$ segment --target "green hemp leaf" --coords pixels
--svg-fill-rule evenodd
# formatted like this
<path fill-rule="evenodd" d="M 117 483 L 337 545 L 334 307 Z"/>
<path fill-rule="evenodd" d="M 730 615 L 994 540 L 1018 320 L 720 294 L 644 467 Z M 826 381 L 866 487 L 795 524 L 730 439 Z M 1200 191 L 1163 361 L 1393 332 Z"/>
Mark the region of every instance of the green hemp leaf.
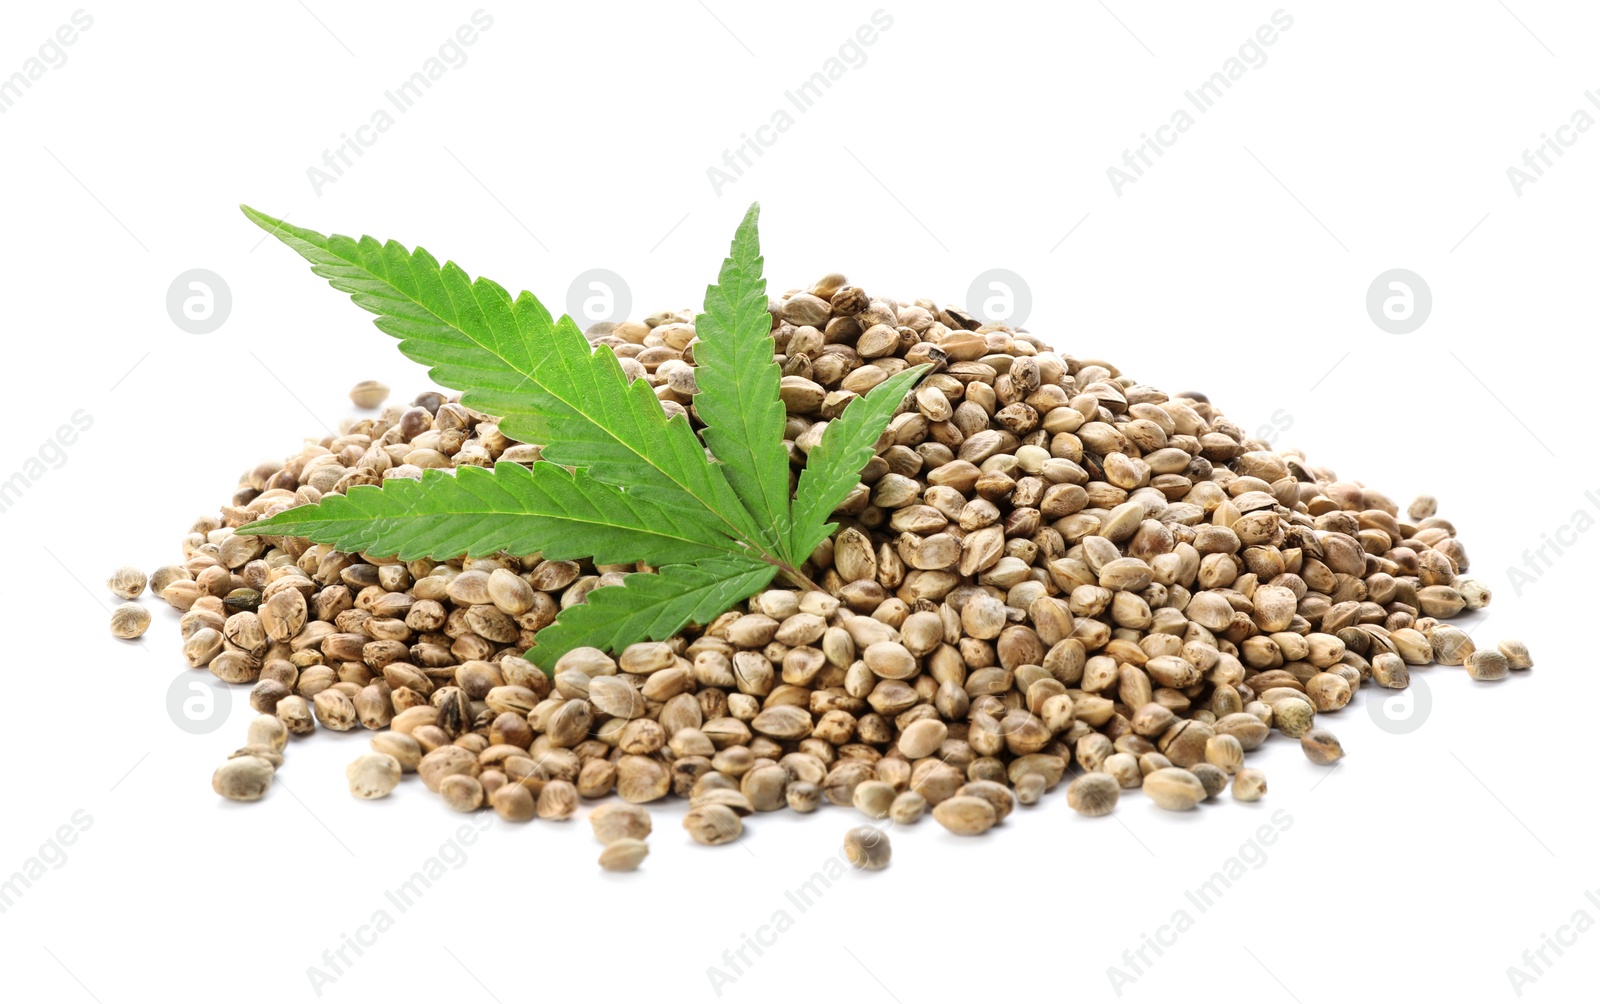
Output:
<path fill-rule="evenodd" d="M 688 625 L 708 622 L 778 578 L 811 589 L 804 562 L 836 527 L 827 520 L 854 488 L 890 420 L 928 366 L 903 369 L 848 405 L 811 452 L 792 498 L 785 420 L 757 231 L 758 207 L 751 206 L 696 320 L 694 413 L 703 427 L 697 431 L 685 415 L 667 416 L 646 380 L 629 381 L 609 346 L 593 347 L 569 316 L 556 320 L 530 292 L 513 296 L 496 283 L 391 241 L 320 234 L 242 207 L 247 217 L 311 262 L 313 271 L 377 317 L 374 322 L 441 385 L 462 392 L 462 405 L 498 417 L 507 436 L 543 447 L 539 462 L 426 471 L 420 481 L 396 478 L 277 513 L 240 529 L 240 533 L 305 538 L 346 551 L 408 559 L 538 553 L 549 559 L 591 558 L 598 564 L 642 563 L 655 569 L 628 575 L 621 585 L 596 589 L 540 632 L 527 656 L 548 673 L 560 655 L 580 645 L 618 651 L 640 640 L 668 638 Z"/>

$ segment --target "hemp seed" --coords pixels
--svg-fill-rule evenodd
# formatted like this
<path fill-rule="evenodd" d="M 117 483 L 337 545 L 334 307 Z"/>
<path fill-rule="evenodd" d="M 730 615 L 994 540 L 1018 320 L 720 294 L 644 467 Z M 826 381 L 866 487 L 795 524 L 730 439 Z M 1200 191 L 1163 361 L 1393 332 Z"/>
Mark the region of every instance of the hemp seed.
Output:
<path fill-rule="evenodd" d="M 112 573 L 107 582 L 108 589 L 115 595 L 125 600 L 133 600 L 143 593 L 147 585 L 147 577 L 139 568 L 125 566 Z"/>
<path fill-rule="evenodd" d="M 392 756 L 381 753 L 367 753 L 358 757 L 347 766 L 346 775 L 351 794 L 357 798 L 370 800 L 386 797 L 398 784 L 402 773 L 399 761 Z"/>
<path fill-rule="evenodd" d="M 1527 646 L 1519 640 L 1506 639 L 1499 642 L 1498 647 L 1501 654 L 1505 656 L 1509 670 L 1523 670 L 1530 669 L 1533 664 Z"/>
<path fill-rule="evenodd" d="M 608 803 L 597 808 L 590 813 L 588 818 L 597 840 L 604 844 L 609 844 L 622 839 L 644 840 L 652 831 L 652 821 L 649 812 L 641 806 L 625 803 Z"/>
<path fill-rule="evenodd" d="M 226 760 L 214 773 L 212 781 L 213 790 L 219 795 L 234 801 L 256 801 L 265 796 L 276 771 L 270 761 L 254 756 L 241 756 Z"/>
<path fill-rule="evenodd" d="M 130 602 L 119 605 L 112 613 L 111 622 L 111 632 L 115 638 L 127 640 L 137 639 L 145 633 L 151 622 L 151 616 L 148 610 L 142 605 Z"/>
<path fill-rule="evenodd" d="M 1486 649 L 1475 651 L 1466 658 L 1464 665 L 1471 679 L 1481 681 L 1496 681 L 1505 679 L 1509 670 L 1509 659 L 1498 649 Z"/>
<path fill-rule="evenodd" d="M 599 863 L 603 870 L 618 872 L 635 871 L 649 854 L 649 848 L 642 839 L 627 837 L 620 837 L 607 843 L 599 857 Z"/>
<path fill-rule="evenodd" d="M 933 809 L 933 816 L 944 828 L 954 834 L 970 836 L 979 835 L 991 829 L 997 823 L 997 814 L 991 801 L 976 796 L 953 796 L 937 803 Z"/>
<path fill-rule="evenodd" d="M 742 834 L 743 824 L 739 815 L 726 805 L 716 804 L 706 804 L 692 808 L 683 818 L 683 826 L 695 841 L 703 845 L 713 846 L 732 842 Z"/>
<path fill-rule="evenodd" d="M 1188 770 L 1177 767 L 1157 769 L 1145 777 L 1142 788 L 1151 801 L 1161 808 L 1174 811 L 1190 810 L 1209 797 L 1206 789 L 1199 778 Z"/>
<path fill-rule="evenodd" d="M 844 848 L 846 855 L 852 864 L 859 869 L 868 870 L 881 870 L 889 864 L 891 853 L 888 835 L 880 829 L 870 826 L 860 826 L 847 831 L 844 840 Z"/>
<path fill-rule="evenodd" d="M 1309 730 L 1301 736 L 1301 744 L 1307 758 L 1318 765 L 1330 765 L 1342 759 L 1345 755 L 1340 742 L 1336 736 L 1326 728 L 1317 727 Z"/>
<path fill-rule="evenodd" d="M 1256 768 L 1242 768 L 1235 774 L 1232 785 L 1232 792 L 1235 800 L 1245 802 L 1259 801 L 1267 791 L 1267 781 L 1264 772 Z"/>
<path fill-rule="evenodd" d="M 1108 814 L 1115 808 L 1120 794 L 1121 786 L 1116 779 L 1107 773 L 1091 772 L 1083 774 L 1072 781 L 1066 789 L 1067 802 L 1070 808 L 1084 816 L 1100 816 Z"/>

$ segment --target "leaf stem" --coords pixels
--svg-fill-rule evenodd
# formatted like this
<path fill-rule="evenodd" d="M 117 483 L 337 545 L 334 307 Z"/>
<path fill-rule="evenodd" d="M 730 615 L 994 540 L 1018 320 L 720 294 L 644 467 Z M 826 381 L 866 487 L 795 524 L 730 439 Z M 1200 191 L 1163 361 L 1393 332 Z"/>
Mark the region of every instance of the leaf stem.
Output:
<path fill-rule="evenodd" d="M 827 594 L 825 589 L 795 568 L 783 562 L 773 562 L 777 564 L 781 575 L 788 578 L 792 583 L 805 589 Z"/>

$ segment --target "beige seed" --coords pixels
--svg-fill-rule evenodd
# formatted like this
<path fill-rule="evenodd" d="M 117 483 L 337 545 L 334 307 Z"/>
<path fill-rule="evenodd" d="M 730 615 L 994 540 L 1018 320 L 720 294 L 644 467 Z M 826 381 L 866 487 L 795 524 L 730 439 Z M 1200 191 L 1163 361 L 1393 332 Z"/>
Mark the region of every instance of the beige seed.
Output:
<path fill-rule="evenodd" d="M 1042 775 L 1035 773 L 1029 773 L 1020 778 L 1015 784 L 1015 795 L 1018 802 L 1024 805 L 1031 806 L 1037 804 L 1042 798 L 1048 785 L 1047 779 Z"/>
<path fill-rule="evenodd" d="M 588 699 L 593 707 L 610 716 L 623 719 L 634 719 L 644 714 L 646 706 L 644 698 L 636 689 L 620 676 L 598 676 L 588 682 Z"/>
<path fill-rule="evenodd" d="M 1219 768 L 1229 775 L 1235 775 L 1242 768 L 1244 761 L 1244 751 L 1239 739 L 1232 735 L 1214 735 L 1206 741 L 1205 754 L 1207 762 Z"/>
<path fill-rule="evenodd" d="M 438 792 L 446 806 L 453 811 L 464 813 L 474 812 L 482 807 L 489 794 L 480 778 L 465 774 L 455 774 L 443 778 L 438 784 Z"/>
<path fill-rule="evenodd" d="M 993 805 L 982 797 L 970 796 L 952 796 L 937 803 L 933 809 L 933 816 L 946 830 L 959 835 L 979 835 L 986 832 L 997 823 L 997 815 Z"/>
<path fill-rule="evenodd" d="M 180 580 L 188 580 L 192 578 L 191 574 L 183 567 L 169 564 L 158 569 L 149 576 L 149 589 L 154 595 L 162 596 L 169 585 Z"/>
<path fill-rule="evenodd" d="M 1182 811 L 1192 809 L 1208 797 L 1206 789 L 1196 775 L 1187 770 L 1176 767 L 1157 769 L 1145 777 L 1142 788 L 1145 794 L 1160 808 L 1175 811 Z"/>
<path fill-rule="evenodd" d="M 797 781 L 789 784 L 785 790 L 785 799 L 788 806 L 796 812 L 809 813 L 820 807 L 823 797 L 822 789 L 817 783 Z"/>
<path fill-rule="evenodd" d="M 535 817 L 536 809 L 535 798 L 525 785 L 519 784 L 506 784 L 497 789 L 490 798 L 490 803 L 495 812 L 506 822 L 529 822 Z"/>
<path fill-rule="evenodd" d="M 370 740 L 369 745 L 373 752 L 389 755 L 399 763 L 403 772 L 415 772 L 423 754 L 420 746 L 412 736 L 386 730 L 376 735 Z"/>
<path fill-rule="evenodd" d="M 936 718 L 924 718 L 912 723 L 901 733 L 896 748 L 910 760 L 914 761 L 935 754 L 948 737 L 948 727 Z"/>
<path fill-rule="evenodd" d="M 315 694 L 313 701 L 313 707 L 318 721 L 327 728 L 337 731 L 347 731 L 359 724 L 353 700 L 343 692 L 330 687 Z"/>
<path fill-rule="evenodd" d="M 1399 655 L 1389 652 L 1381 652 L 1371 658 L 1372 677 L 1375 683 L 1382 687 L 1390 689 L 1403 689 L 1409 686 L 1409 667 Z"/>
<path fill-rule="evenodd" d="M 1309 730 L 1301 736 L 1301 746 L 1308 759 L 1319 765 L 1327 765 L 1335 763 L 1343 758 L 1345 754 L 1337 737 L 1329 729 L 1318 727 Z"/>
<path fill-rule="evenodd" d="M 608 803 L 593 810 L 588 817 L 596 839 L 606 845 L 622 839 L 630 839 L 641 841 L 652 832 L 652 820 L 648 811 L 641 806 L 624 803 Z"/>
<path fill-rule="evenodd" d="M 1283 734 L 1291 738 L 1299 738 L 1312 728 L 1315 720 L 1315 709 L 1306 699 L 1298 697 L 1287 697 L 1272 703 L 1273 723 Z"/>
<path fill-rule="evenodd" d="M 137 639 L 145 633 L 151 623 L 151 615 L 145 607 L 136 603 L 125 603 L 120 605 L 113 611 L 110 623 L 112 636 L 126 640 Z"/>
<path fill-rule="evenodd" d="M 897 642 L 885 641 L 868 645 L 861 658 L 877 676 L 884 679 L 901 680 L 908 679 L 918 674 L 918 661 L 905 646 Z"/>
<path fill-rule="evenodd" d="M 1519 640 L 1506 639 L 1499 642 L 1498 648 L 1507 661 L 1508 668 L 1512 670 L 1523 670 L 1530 669 L 1533 665 L 1527 646 Z"/>
<path fill-rule="evenodd" d="M 976 639 L 992 639 L 999 636 L 1006 623 L 1005 607 L 1000 601 L 986 594 L 978 594 L 969 599 L 963 607 L 961 617 L 962 625 L 967 634 Z"/>
<path fill-rule="evenodd" d="M 360 799 L 378 799 L 386 796 L 398 785 L 402 771 L 399 761 L 393 757 L 383 753 L 367 753 L 358 757 L 347 766 L 346 775 L 350 793 Z"/>
<path fill-rule="evenodd" d="M 1267 791 L 1267 783 L 1265 773 L 1256 768 L 1243 768 L 1234 775 L 1232 786 L 1232 793 L 1235 800 L 1245 802 L 1259 801 Z"/>
<path fill-rule="evenodd" d="M 1504 679 L 1508 675 L 1509 661 L 1505 655 L 1497 649 L 1491 650 L 1476 650 L 1466 658 L 1464 665 L 1471 679 L 1482 681 L 1496 681 Z"/>
<path fill-rule="evenodd" d="M 663 798 L 671 788 L 671 777 L 661 761 L 652 756 L 640 755 L 626 755 L 617 762 L 617 794 L 625 801 L 632 803 L 644 803 Z"/>
<path fill-rule="evenodd" d="M 1205 792 L 1206 799 L 1213 798 L 1222 792 L 1229 785 L 1229 776 L 1221 768 L 1209 763 L 1197 763 L 1187 769 L 1199 780 Z"/>
<path fill-rule="evenodd" d="M 264 746 L 280 753 L 285 749 L 290 730 L 282 720 L 272 715 L 262 714 L 253 719 L 247 728 L 246 744 Z"/>
<path fill-rule="evenodd" d="M 467 774 L 475 777 L 481 773 L 481 766 L 476 755 L 461 746 L 446 744 L 430 750 L 419 761 L 416 772 L 428 789 L 437 792 L 444 778 L 459 774 Z"/>
<path fill-rule="evenodd" d="M 222 652 L 224 640 L 220 632 L 212 628 L 201 628 L 184 640 L 183 653 L 190 667 L 195 668 L 205 666 Z"/>
<path fill-rule="evenodd" d="M 870 826 L 860 826 L 847 831 L 844 840 L 844 848 L 846 855 L 852 864 L 859 869 L 868 870 L 881 870 L 889 865 L 891 853 L 888 835 L 880 829 Z"/>
<path fill-rule="evenodd" d="M 525 613 L 534 606 L 536 599 L 535 590 L 524 578 L 502 567 L 490 573 L 486 586 L 489 597 L 494 606 L 504 613 L 515 616 Z"/>
<path fill-rule="evenodd" d="M 919 791 L 905 791 L 896 796 L 890 807 L 889 817 L 895 825 L 908 825 L 919 821 L 926 812 L 928 805 L 927 800 Z"/>
<path fill-rule="evenodd" d="M 877 780 L 867 780 L 856 786 L 852 794 L 852 804 L 870 819 L 880 820 L 888 817 L 897 793 L 890 784 Z"/>
<path fill-rule="evenodd" d="M 599 856 L 599 864 L 604 870 L 616 872 L 626 872 L 636 870 L 648 855 L 650 849 L 642 839 L 627 837 L 620 837 L 608 843 Z"/>
<path fill-rule="evenodd" d="M 107 580 L 107 588 L 115 595 L 126 600 L 135 599 L 143 593 L 147 584 L 147 577 L 140 569 L 130 566 L 125 566 L 116 570 Z"/>
<path fill-rule="evenodd" d="M 240 756 L 226 761 L 214 772 L 212 783 L 214 791 L 223 797 L 236 801 L 257 801 L 266 794 L 274 775 L 274 767 L 268 760 L 254 756 Z"/>
<path fill-rule="evenodd" d="M 297 589 L 284 589 L 269 597 L 257 611 L 261 626 L 272 641 L 289 642 L 306 626 L 308 611 L 304 596 Z"/>
<path fill-rule="evenodd" d="M 364 380 L 353 386 L 349 393 L 350 400 L 358 407 L 365 409 L 374 409 L 380 406 L 387 398 L 391 390 L 387 385 L 375 380 Z"/>
<path fill-rule="evenodd" d="M 290 695 L 280 700 L 275 709 L 274 714 L 286 727 L 289 733 L 296 735 L 305 735 L 314 731 L 315 723 L 309 706 L 305 699 L 297 695 Z"/>
<path fill-rule="evenodd" d="M 247 745 L 230 754 L 230 758 L 235 758 L 243 756 L 255 756 L 267 761 L 276 769 L 281 767 L 283 763 L 283 757 L 281 753 L 266 746 L 256 745 Z"/>
<path fill-rule="evenodd" d="M 995 810 L 997 824 L 1004 821 L 1015 808 L 1015 799 L 1011 790 L 998 781 L 981 779 L 968 782 L 956 790 L 955 795 L 959 797 L 977 797 L 988 801 Z"/>
<path fill-rule="evenodd" d="M 740 816 L 727 806 L 719 804 L 705 804 L 693 808 L 684 816 L 683 825 L 695 841 L 704 845 L 720 845 L 736 840 L 742 833 L 743 822 Z"/>
<path fill-rule="evenodd" d="M 537 797 L 537 814 L 540 819 L 553 820 L 567 820 L 575 813 L 578 803 L 578 794 L 576 788 L 571 782 L 557 779 L 548 782 Z"/>

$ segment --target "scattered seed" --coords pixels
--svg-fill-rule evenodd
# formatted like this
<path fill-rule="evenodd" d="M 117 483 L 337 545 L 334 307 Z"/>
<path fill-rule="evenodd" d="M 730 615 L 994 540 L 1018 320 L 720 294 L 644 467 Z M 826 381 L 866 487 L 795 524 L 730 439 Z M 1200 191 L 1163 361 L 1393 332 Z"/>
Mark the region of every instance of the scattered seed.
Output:
<path fill-rule="evenodd" d="M 802 813 L 811 813 L 821 806 L 823 795 L 822 789 L 814 783 L 801 781 L 789 783 L 785 791 L 786 804 L 795 811 Z"/>
<path fill-rule="evenodd" d="M 241 756 L 226 760 L 214 773 L 212 781 L 213 789 L 217 794 L 234 801 L 255 801 L 264 797 L 272 781 L 275 769 L 269 761 L 255 756 Z"/>
<path fill-rule="evenodd" d="M 399 761 L 391 755 L 380 753 L 368 753 L 360 756 L 350 763 L 345 772 L 351 794 L 360 799 L 377 799 L 387 796 L 399 783 L 402 771 Z"/>
<path fill-rule="evenodd" d="M 132 566 L 125 566 L 118 569 L 108 578 L 107 587 L 115 595 L 126 600 L 135 599 L 143 593 L 147 584 L 147 578 L 144 572 Z"/>
<path fill-rule="evenodd" d="M 993 803 L 983 798 L 968 795 L 952 797 L 939 802 L 933 807 L 933 817 L 948 831 L 961 835 L 979 835 L 991 829 L 997 823 L 997 815 Z"/>
<path fill-rule="evenodd" d="M 1521 641 L 1507 639 L 1500 642 L 1497 649 L 1505 656 L 1509 670 L 1525 670 L 1531 668 L 1533 664 L 1527 646 Z"/>
<path fill-rule="evenodd" d="M 695 841 L 704 845 L 720 845 L 736 840 L 742 833 L 743 824 L 739 815 L 725 805 L 717 804 L 706 804 L 691 809 L 684 817 L 683 825 Z"/>
<path fill-rule="evenodd" d="M 144 606 L 134 603 L 125 603 L 120 605 L 113 611 L 111 619 L 111 632 L 115 638 L 127 640 L 139 638 L 146 632 L 151 621 L 151 615 Z"/>
<path fill-rule="evenodd" d="M 1229 775 L 1237 774 L 1244 764 L 1244 749 L 1239 739 L 1235 735 L 1221 734 L 1213 736 L 1206 741 L 1205 752 L 1207 762 L 1219 768 Z"/>
<path fill-rule="evenodd" d="M 905 791 L 897 795 L 890 807 L 889 817 L 895 825 L 910 825 L 920 820 L 927 811 L 928 805 L 926 798 L 918 791 Z"/>
<path fill-rule="evenodd" d="M 624 872 L 636 870 L 648 855 L 649 851 L 648 847 L 642 839 L 627 837 L 620 837 L 607 843 L 599 857 L 599 864 L 605 871 Z"/>
<path fill-rule="evenodd" d="M 1464 664 L 1468 673 L 1474 680 L 1485 681 L 1496 681 L 1504 679 L 1508 674 L 1510 662 L 1507 656 L 1497 649 L 1493 650 L 1476 650 L 1467 657 Z"/>
<path fill-rule="evenodd" d="M 1256 768 L 1247 768 L 1240 769 L 1234 776 L 1232 786 L 1233 797 L 1238 801 L 1251 802 L 1260 800 L 1267 791 L 1267 782 L 1264 772 Z"/>
<path fill-rule="evenodd" d="M 1120 793 L 1120 786 L 1116 779 L 1108 774 L 1099 772 L 1089 772 L 1078 777 L 1069 784 L 1066 791 L 1068 806 L 1080 814 L 1087 816 L 1100 816 L 1110 813 L 1116 806 Z"/>
<path fill-rule="evenodd" d="M 356 384 L 349 393 L 350 400 L 358 407 L 365 409 L 373 409 L 379 407 L 387 398 L 390 392 L 390 388 L 381 382 L 373 380 L 365 380 Z"/>
<path fill-rule="evenodd" d="M 506 822 L 527 822 L 535 817 L 536 809 L 535 798 L 528 788 L 520 784 L 506 784 L 496 790 L 490 798 L 490 803 L 495 812 Z M 481 801 L 481 782 L 478 786 Z"/>
<path fill-rule="evenodd" d="M 604 844 L 609 844 L 622 839 L 644 840 L 652 831 L 652 821 L 649 812 L 641 806 L 624 803 L 608 803 L 597 808 L 590 813 L 588 818 L 597 840 Z"/>
<path fill-rule="evenodd" d="M 464 813 L 474 812 L 482 807 L 487 797 L 492 800 L 492 794 L 486 791 L 481 779 L 467 774 L 454 774 L 440 779 L 438 791 L 446 806 L 454 811 Z M 514 817 L 516 813 L 520 813 L 524 807 L 519 796 L 508 796 L 505 801 L 512 804 L 493 803 L 496 811 L 509 821 L 526 821 Z"/>
<path fill-rule="evenodd" d="M 563 820 L 571 818 L 577 809 L 578 795 L 576 788 L 572 783 L 564 780 L 557 779 L 547 782 L 537 798 L 537 813 L 539 818 L 549 820 Z"/>
<path fill-rule="evenodd" d="M 1335 763 L 1343 758 L 1345 754 L 1341 744 L 1336 736 L 1326 728 L 1317 727 L 1309 730 L 1301 736 L 1301 746 L 1308 759 L 1319 765 L 1327 765 Z"/>
<path fill-rule="evenodd" d="M 1210 763 L 1198 763 L 1189 768 L 1190 772 L 1199 780 L 1204 790 L 1207 799 L 1213 798 L 1227 788 L 1229 783 L 1229 777 L 1226 772 L 1217 766 Z"/>
<path fill-rule="evenodd" d="M 880 870 L 888 866 L 891 854 L 890 844 L 888 836 L 884 831 L 872 826 L 859 826 L 850 830 L 845 834 L 844 843 L 845 853 L 852 864 L 859 869 L 870 870 Z"/>
<path fill-rule="evenodd" d="M 893 786 L 881 781 L 871 780 L 857 785 L 852 795 L 852 804 L 870 819 L 879 820 L 887 818 L 898 794 Z"/>
<path fill-rule="evenodd" d="M 252 720 L 247 729 L 247 744 L 264 746 L 276 752 L 281 752 L 285 749 L 290 730 L 282 720 L 272 715 L 262 714 Z"/>
<path fill-rule="evenodd" d="M 1189 771 L 1178 767 L 1170 767 L 1156 770 L 1145 777 L 1142 789 L 1152 802 L 1163 809 L 1181 811 L 1192 809 L 1208 797 L 1207 790 L 1198 777 Z"/>

